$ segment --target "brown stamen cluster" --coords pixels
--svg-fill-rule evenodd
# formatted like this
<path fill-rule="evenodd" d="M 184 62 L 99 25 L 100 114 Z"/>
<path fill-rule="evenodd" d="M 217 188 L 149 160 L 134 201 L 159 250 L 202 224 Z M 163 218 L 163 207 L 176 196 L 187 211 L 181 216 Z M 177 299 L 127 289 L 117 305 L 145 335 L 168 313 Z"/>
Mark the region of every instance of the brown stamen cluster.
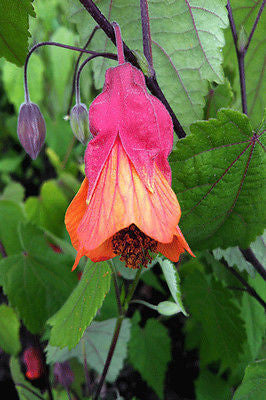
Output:
<path fill-rule="evenodd" d="M 149 252 L 155 251 L 157 246 L 157 242 L 153 239 L 146 235 L 135 225 L 131 224 L 130 226 L 126 228 L 121 230 L 114 235 L 112 240 L 113 250 L 116 255 L 121 255 L 120 260 L 125 261 L 126 265 L 124 266 L 135 269 L 142 266 L 147 267 L 147 265 L 152 259 Z"/>

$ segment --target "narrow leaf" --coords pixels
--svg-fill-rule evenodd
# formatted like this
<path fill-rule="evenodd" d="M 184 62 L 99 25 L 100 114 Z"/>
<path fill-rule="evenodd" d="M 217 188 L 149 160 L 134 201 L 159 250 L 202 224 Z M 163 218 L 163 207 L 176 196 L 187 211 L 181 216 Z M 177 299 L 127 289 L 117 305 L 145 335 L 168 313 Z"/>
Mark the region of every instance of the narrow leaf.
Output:
<path fill-rule="evenodd" d="M 180 282 L 180 278 L 178 273 L 172 262 L 166 259 L 162 260 L 160 257 L 157 257 L 157 261 L 158 261 L 161 267 L 168 286 L 172 296 L 180 311 L 186 316 L 188 315 L 182 303 L 181 295 Z"/>
<path fill-rule="evenodd" d="M 69 349 L 75 347 L 81 338 L 85 330 L 94 318 L 97 311 L 101 306 L 110 288 L 111 272 L 110 268 L 107 262 L 97 263 L 93 263 L 89 261 L 85 268 L 81 280 L 61 309 L 53 316 L 47 322 L 52 325 L 51 336 L 49 344 L 52 346 L 57 346 L 61 348 L 68 346 Z"/>

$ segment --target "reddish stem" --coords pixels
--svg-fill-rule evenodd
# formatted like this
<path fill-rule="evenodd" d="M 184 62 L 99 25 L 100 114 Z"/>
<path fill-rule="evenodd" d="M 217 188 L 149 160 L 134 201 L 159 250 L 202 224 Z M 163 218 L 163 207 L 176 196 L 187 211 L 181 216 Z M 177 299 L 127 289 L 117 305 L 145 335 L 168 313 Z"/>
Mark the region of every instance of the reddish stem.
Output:
<path fill-rule="evenodd" d="M 115 22 L 113 22 L 112 25 L 114 27 L 116 42 L 118 58 L 118 64 L 120 65 L 125 63 L 125 60 L 123 47 L 123 43 L 121 35 L 121 31 L 119 25 Z"/>

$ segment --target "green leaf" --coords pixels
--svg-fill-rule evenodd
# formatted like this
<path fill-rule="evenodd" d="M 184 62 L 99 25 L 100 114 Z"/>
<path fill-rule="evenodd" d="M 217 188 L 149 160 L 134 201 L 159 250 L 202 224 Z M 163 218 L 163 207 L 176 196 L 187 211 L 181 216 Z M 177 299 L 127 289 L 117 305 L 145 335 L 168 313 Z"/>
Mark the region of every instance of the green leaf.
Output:
<path fill-rule="evenodd" d="M 173 152 L 170 159 L 173 173 L 173 187 L 177 195 L 182 210 L 182 214 L 180 226 L 192 249 L 213 249 L 219 247 L 224 248 L 238 245 L 244 248 L 248 247 L 250 243 L 257 235 L 261 234 L 265 226 L 265 208 L 261 200 L 264 196 L 265 186 L 262 181 L 266 170 L 263 166 L 265 156 L 261 144 L 263 131 L 256 133 L 260 138 L 256 141 L 248 117 L 233 110 L 224 109 L 219 111 L 217 120 L 199 121 L 191 126 L 192 135 L 179 141 L 177 150 Z"/>
<path fill-rule="evenodd" d="M 233 302 L 231 291 L 223 287 L 221 283 L 214 280 L 215 279 L 208 280 L 203 274 L 194 269 L 185 279 L 183 287 L 186 305 L 190 312 L 193 319 L 201 324 L 202 330 L 200 345 L 200 357 L 202 365 L 206 365 L 214 361 L 221 360 L 221 370 L 223 371 L 227 368 L 233 368 L 237 366 L 239 358 L 243 350 L 243 344 L 246 338 L 245 333 L 244 324 L 240 316 L 240 310 Z"/>
<path fill-rule="evenodd" d="M 39 390 L 30 384 L 25 378 L 20 368 L 20 364 L 18 359 L 14 357 L 11 357 L 10 362 L 10 369 L 12 377 L 13 380 L 20 400 L 35 400 L 38 398 L 42 398 L 40 390 Z M 25 386 L 23 387 L 19 386 L 21 385 Z"/>
<path fill-rule="evenodd" d="M 131 332 L 131 339 L 129 343 L 129 361 L 137 371 L 139 371 L 142 377 L 155 392 L 156 392 L 160 399 L 163 399 L 163 394 L 165 374 L 167 369 L 167 365 L 171 358 L 170 347 L 170 339 L 166 328 L 155 319 L 149 319 L 143 329 L 138 326 L 139 314 L 137 313 L 132 320 L 133 326 Z"/>
<path fill-rule="evenodd" d="M 228 23 L 225 0 L 199 0 L 195 1 L 187 0 L 178 1 L 149 1 L 149 11 L 151 34 L 153 42 L 153 53 L 154 65 L 159 84 L 177 116 L 182 126 L 188 127 L 191 123 L 203 116 L 202 111 L 204 104 L 204 97 L 207 93 L 207 81 L 223 82 L 222 61 L 221 49 L 224 45 L 223 29 L 227 27 Z M 138 0 L 118 0 L 111 5 L 109 19 L 117 21 L 120 25 L 123 37 L 128 46 L 142 54 L 142 37 L 139 4 Z M 96 22 L 89 18 L 85 9 L 72 3 L 69 12 L 71 21 L 76 23 L 78 31 L 84 41 L 86 41 Z M 94 77 L 97 90 L 103 86 L 104 73 L 107 67 L 117 65 L 103 58 L 102 60 L 93 60 Z M 114 46 L 102 31 L 97 31 L 90 48 L 94 50 L 114 51 Z M 96 4 L 107 18 L 110 0 L 99 0 Z"/>
<path fill-rule="evenodd" d="M 181 297 L 180 280 L 179 274 L 178 273 L 172 262 L 166 259 L 162 259 L 158 256 L 156 259 L 159 263 L 163 272 L 166 282 L 169 288 L 171 294 L 180 311 L 186 316 L 188 315 L 183 305 Z"/>
<path fill-rule="evenodd" d="M 246 261 L 239 248 L 240 247 L 230 247 L 224 250 L 219 248 L 213 250 L 213 254 L 214 256 L 217 260 L 221 260 L 223 258 L 227 261 L 228 265 L 232 267 L 235 266 L 239 269 L 240 272 L 245 271 L 249 274 L 254 277 L 255 276 L 255 272 L 254 268 L 252 264 Z"/>
<path fill-rule="evenodd" d="M 5 62 L 2 68 L 3 74 L 3 79 L 4 87 L 10 102 L 13 103 L 18 114 L 20 106 L 24 101 L 23 71 L 23 69 L 16 66 L 7 62 Z M 28 81 L 29 91 L 31 99 L 34 103 L 40 103 L 43 97 L 43 82 L 44 64 L 39 54 L 33 54 L 30 58 L 28 70 Z"/>
<path fill-rule="evenodd" d="M 231 400 L 231 395 L 232 395 L 229 384 L 223 379 L 207 370 L 201 371 L 199 376 L 195 382 L 195 386 L 196 398 L 198 400 L 212 400 L 216 399 L 227 400 Z"/>
<path fill-rule="evenodd" d="M 8 298 L 11 305 L 18 310 L 21 317 L 27 328 L 33 333 L 39 333 L 44 327 L 46 320 L 60 308 L 77 282 L 77 276 L 71 272 L 72 259 L 62 254 L 57 254 L 49 247 L 42 231 L 29 223 L 20 225 L 19 230 L 20 244 L 22 249 L 20 253 L 0 260 L 0 273 L 3 285 L 3 289 Z"/>
<path fill-rule="evenodd" d="M 246 369 L 243 381 L 236 391 L 234 395 L 233 400 L 254 400 L 252 399 L 261 400 L 265 400 L 266 394 L 266 359 L 257 361 L 248 365 Z"/>
<path fill-rule="evenodd" d="M 49 56 L 51 64 L 52 77 L 53 81 L 53 90 L 55 91 L 56 99 L 54 106 L 57 112 L 66 112 L 68 105 L 70 93 L 72 86 L 73 62 L 75 58 L 75 52 L 60 48 L 52 46 L 49 52 Z M 75 45 L 76 38 L 72 31 L 69 30 L 63 26 L 59 26 L 50 39 L 51 41 L 63 43 L 70 45 Z"/>
<path fill-rule="evenodd" d="M 203 119 L 216 118 L 218 110 L 222 108 L 229 107 L 230 107 L 231 104 L 233 99 L 233 91 L 229 82 L 226 78 L 224 84 L 222 84 L 215 86 L 213 85 L 210 89 L 208 94 L 207 99 L 205 110 L 205 118 Z"/>
<path fill-rule="evenodd" d="M 47 361 L 50 365 L 56 362 L 63 362 L 75 357 L 83 364 L 85 354 L 89 366 L 94 369 L 97 373 L 101 374 L 107 357 L 116 323 L 116 319 L 114 318 L 99 322 L 92 322 L 91 324 L 86 330 L 81 340 L 76 347 L 71 350 L 65 348 L 61 349 L 48 345 L 46 350 L 47 352 Z M 110 382 L 114 382 L 123 366 L 123 363 L 127 354 L 127 345 L 130 338 L 130 319 L 124 319 L 122 325 L 117 343 L 109 370 L 106 379 Z"/>
<path fill-rule="evenodd" d="M 14 254 L 21 250 L 21 246 L 18 234 L 18 226 L 20 222 L 25 220 L 25 214 L 22 205 L 14 201 L 8 200 L 0 200 L 0 218 L 1 222 L 0 227 L 0 240 L 4 247 L 7 254 L 8 255 Z"/>
<path fill-rule="evenodd" d="M 265 230 L 262 236 L 258 237 L 257 238 L 250 246 L 251 249 L 254 253 L 256 257 L 265 268 L 266 262 L 266 254 L 265 250 L 266 234 L 266 230 Z"/>
<path fill-rule="evenodd" d="M 64 225 L 64 218 L 66 209 L 68 205 L 68 202 L 62 191 L 58 185 L 56 181 L 51 180 L 47 181 L 42 185 L 40 193 L 40 199 L 34 197 L 30 197 L 26 200 L 25 205 L 25 209 L 29 219 L 31 221 L 42 226 L 53 233 L 58 236 L 62 236 L 65 230 Z"/>
<path fill-rule="evenodd" d="M 7 60 L 20 66 L 24 64 L 25 59 L 28 49 L 28 38 L 30 35 L 28 31 L 29 25 L 29 15 L 34 17 L 35 15 L 31 0 L 20 0 L 19 2 L 15 0 L 2 0 L 0 3 L 0 57 L 4 56 Z"/>
<path fill-rule="evenodd" d="M 25 188 L 20 184 L 16 182 L 12 181 L 4 188 L 3 194 L 0 197 L 1 200 L 12 200 L 16 202 L 22 202 L 24 198 L 25 190 Z"/>
<path fill-rule="evenodd" d="M 1 305 L 0 308 L 0 346 L 7 354 L 15 355 L 19 352 L 21 347 L 19 337 L 19 333 L 20 323 L 13 309 L 5 305 Z"/>
<path fill-rule="evenodd" d="M 245 57 L 245 71 L 248 113 L 254 125 L 257 126 L 262 117 L 265 105 L 266 95 L 264 74 L 265 66 L 265 52 L 266 48 L 265 39 L 265 13 L 262 13 Z M 249 36 L 257 15 L 263 1 L 252 2 L 249 0 L 234 0 L 231 2 L 233 15 L 238 33 L 244 28 Z M 225 33 L 226 43 L 224 50 L 224 64 L 234 73 L 235 77 L 233 84 L 233 88 L 237 94 L 234 108 L 241 110 L 241 102 L 238 64 L 231 31 L 229 28 Z"/>
<path fill-rule="evenodd" d="M 97 263 L 93 263 L 89 261 L 85 268 L 81 279 L 78 285 L 60 310 L 53 316 L 49 319 L 48 323 L 52 325 L 51 336 L 49 344 L 52 346 L 57 346 L 61 348 L 68 346 L 69 349 L 73 348 L 80 340 L 85 330 L 91 322 L 97 311 L 101 306 L 110 288 L 111 272 L 110 268 L 107 262 Z"/>
<path fill-rule="evenodd" d="M 1 158 L 3 159 L 0 162 L 0 172 L 4 172 L 8 173 L 13 172 L 17 169 L 21 162 L 24 156 L 25 155 L 19 156 L 15 155 L 17 156 Z"/>
<path fill-rule="evenodd" d="M 253 359 L 253 360 L 258 356 L 260 348 L 262 344 L 266 326 L 265 314 L 262 305 L 257 302 L 256 299 L 252 298 L 248 293 L 244 293 L 242 303 L 242 312 L 243 320 L 245 321 L 248 341 Z M 265 284 L 260 276 L 256 276 L 256 279 L 249 278 L 249 283 L 265 300 Z"/>
<path fill-rule="evenodd" d="M 47 132 L 46 137 L 46 141 L 49 147 L 51 147 L 59 157 L 62 161 L 67 153 L 70 144 L 73 139 L 73 133 L 71 129 L 69 121 L 63 120 L 63 115 L 57 114 L 55 119 L 52 120 L 48 115 L 46 121 Z"/>

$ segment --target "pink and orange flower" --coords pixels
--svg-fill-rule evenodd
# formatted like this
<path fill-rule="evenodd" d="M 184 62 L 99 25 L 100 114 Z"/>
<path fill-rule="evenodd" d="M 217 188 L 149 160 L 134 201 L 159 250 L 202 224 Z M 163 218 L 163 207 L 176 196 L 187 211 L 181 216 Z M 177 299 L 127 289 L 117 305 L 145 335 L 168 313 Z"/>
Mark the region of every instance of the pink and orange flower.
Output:
<path fill-rule="evenodd" d="M 95 262 L 111 259 L 118 254 L 127 267 L 138 268 L 142 265 L 146 266 L 151 259 L 150 252 L 160 253 L 175 262 L 179 260 L 180 254 L 186 251 L 193 255 L 178 225 L 181 214 L 179 203 L 171 187 L 171 170 L 167 159 L 173 147 L 173 127 L 171 118 L 164 106 L 158 99 L 147 92 L 143 73 L 124 60 L 120 31 L 116 29 L 119 65 L 106 71 L 105 83 L 102 93 L 98 95 L 91 105 L 89 111 L 90 130 L 93 136 L 87 147 L 85 154 L 85 170 L 86 176 L 79 191 L 68 208 L 65 219 L 66 226 L 77 255 L 73 269 L 77 266 L 81 257 L 85 255 Z"/>

